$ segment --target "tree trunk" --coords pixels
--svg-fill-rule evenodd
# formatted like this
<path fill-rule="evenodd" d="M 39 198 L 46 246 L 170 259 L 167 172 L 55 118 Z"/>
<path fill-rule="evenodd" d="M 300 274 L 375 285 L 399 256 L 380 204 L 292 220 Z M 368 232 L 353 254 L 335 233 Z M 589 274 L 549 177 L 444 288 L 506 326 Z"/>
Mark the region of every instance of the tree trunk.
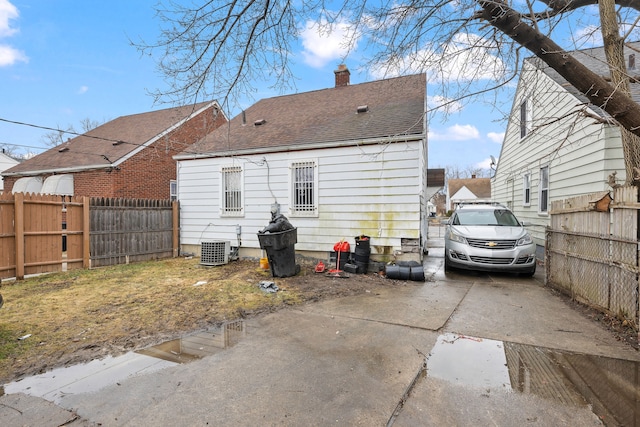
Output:
<path fill-rule="evenodd" d="M 605 53 L 611 76 L 611 85 L 619 92 L 631 97 L 631 92 L 629 80 L 629 76 L 626 71 L 626 67 L 624 53 L 624 42 L 619 33 L 620 30 L 616 15 L 616 7 L 615 0 L 599 0 L 599 9 L 601 24 L 601 30 L 603 38 Z M 636 169 L 640 168 L 640 137 L 626 129 L 621 127 L 621 136 L 624 155 L 626 178 L 625 185 L 636 184 L 638 181 Z"/>

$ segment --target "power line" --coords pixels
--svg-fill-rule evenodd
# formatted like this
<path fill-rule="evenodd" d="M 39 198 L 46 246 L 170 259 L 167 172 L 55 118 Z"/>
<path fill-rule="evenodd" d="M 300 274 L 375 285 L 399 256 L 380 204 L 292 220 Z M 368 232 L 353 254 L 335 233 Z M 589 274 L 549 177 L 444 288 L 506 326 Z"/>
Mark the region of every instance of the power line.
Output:
<path fill-rule="evenodd" d="M 120 144 L 129 144 L 137 146 L 141 146 L 144 144 L 141 144 L 119 140 L 108 138 L 95 136 L 84 133 L 80 133 L 73 131 L 69 130 L 65 130 L 27 123 L 23 122 L 6 119 L 0 117 L 0 122 L 4 122 L 12 124 L 24 126 L 31 127 L 44 130 L 48 130 L 63 133 L 86 137 Z M 16 145 L 15 143 L 10 145 Z"/>

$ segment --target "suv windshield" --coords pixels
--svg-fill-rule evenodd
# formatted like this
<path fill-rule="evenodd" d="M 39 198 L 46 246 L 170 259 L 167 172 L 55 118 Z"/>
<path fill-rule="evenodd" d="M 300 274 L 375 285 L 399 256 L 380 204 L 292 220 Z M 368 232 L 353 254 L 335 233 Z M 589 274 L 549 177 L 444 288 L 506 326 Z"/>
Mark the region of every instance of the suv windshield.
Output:
<path fill-rule="evenodd" d="M 463 225 L 512 226 L 519 226 L 520 224 L 511 211 L 504 209 L 493 209 L 491 210 L 462 210 L 457 212 L 453 221 L 453 225 Z"/>

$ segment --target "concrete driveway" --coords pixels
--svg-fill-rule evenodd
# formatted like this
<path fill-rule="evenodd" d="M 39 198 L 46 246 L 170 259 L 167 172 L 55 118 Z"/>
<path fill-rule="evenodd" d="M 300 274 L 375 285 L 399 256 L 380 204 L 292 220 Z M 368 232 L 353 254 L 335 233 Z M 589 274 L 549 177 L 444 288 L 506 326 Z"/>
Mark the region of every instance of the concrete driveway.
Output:
<path fill-rule="evenodd" d="M 436 240 L 425 263 L 426 282 L 411 282 L 391 288 L 385 287 L 368 294 L 315 303 L 246 320 L 246 335 L 235 345 L 212 356 L 130 378 L 89 393 L 64 394 L 55 403 L 21 393 L 0 397 L 0 425 L 66 425 L 137 426 L 141 425 L 296 426 L 347 426 L 538 425 L 573 426 L 602 425 L 602 421 L 616 420 L 615 409 L 607 407 L 606 398 L 583 396 L 579 372 L 614 363 L 618 370 L 637 369 L 640 356 L 601 327 L 570 308 L 546 288 L 539 272 L 532 280 L 514 276 L 443 272 L 443 249 Z M 637 382 L 627 395 L 615 400 L 639 401 Z M 637 404 L 629 412 L 637 424 L 640 415 Z M 336 279 L 339 286 L 347 286 L 352 279 Z"/>

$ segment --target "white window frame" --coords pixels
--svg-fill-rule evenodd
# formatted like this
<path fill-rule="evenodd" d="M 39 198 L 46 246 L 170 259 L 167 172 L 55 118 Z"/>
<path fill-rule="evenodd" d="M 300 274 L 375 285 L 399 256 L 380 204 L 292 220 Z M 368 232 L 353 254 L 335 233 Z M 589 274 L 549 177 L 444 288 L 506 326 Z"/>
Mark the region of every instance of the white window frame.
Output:
<path fill-rule="evenodd" d="M 527 136 L 532 132 L 532 123 L 533 115 L 531 101 L 527 96 L 521 102 L 519 107 L 520 139 L 523 139 Z"/>
<path fill-rule="evenodd" d="M 244 197 L 245 193 L 244 188 L 244 171 L 242 165 L 226 165 L 221 167 L 220 172 L 220 215 L 226 217 L 240 217 L 244 216 Z M 232 173 L 237 173 L 239 178 L 236 183 L 240 187 L 234 190 L 239 194 L 231 195 L 227 195 L 230 191 L 227 184 L 234 182 L 229 179 Z M 234 206 L 229 206 L 229 200 L 233 200 L 237 204 Z"/>
<path fill-rule="evenodd" d="M 178 196 L 178 185 L 177 180 L 170 180 L 170 200 L 172 201 L 176 201 Z"/>
<path fill-rule="evenodd" d="M 531 202 L 531 174 L 526 172 L 523 176 L 523 206 L 527 207 L 530 206 Z"/>
<path fill-rule="evenodd" d="M 291 161 L 289 165 L 289 184 L 290 192 L 289 215 L 293 217 L 317 217 L 319 212 L 318 207 L 318 164 L 316 159 L 301 160 Z M 308 176 L 309 171 L 313 173 L 312 177 Z M 304 181 L 300 181 L 301 177 Z M 307 176 L 300 176 L 306 174 Z"/>
<path fill-rule="evenodd" d="M 540 173 L 538 189 L 538 213 L 547 215 L 549 210 L 549 182 L 550 180 L 549 165 L 540 167 Z"/>

